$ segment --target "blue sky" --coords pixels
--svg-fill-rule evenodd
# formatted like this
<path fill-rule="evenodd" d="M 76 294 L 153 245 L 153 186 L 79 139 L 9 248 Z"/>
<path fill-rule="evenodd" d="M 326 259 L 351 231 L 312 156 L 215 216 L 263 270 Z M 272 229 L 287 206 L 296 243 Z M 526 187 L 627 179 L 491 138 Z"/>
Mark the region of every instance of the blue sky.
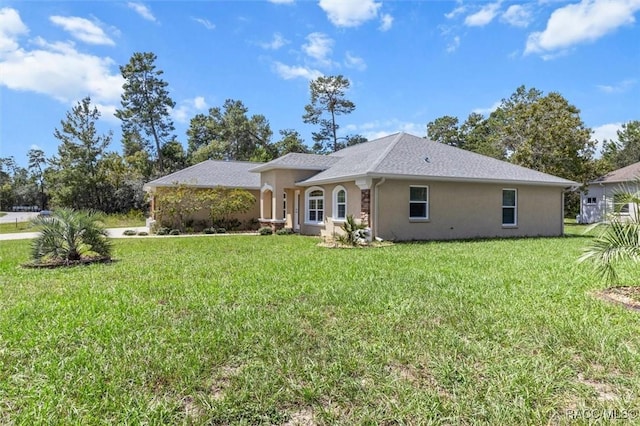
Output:
<path fill-rule="evenodd" d="M 509 2 L 503 1 L 264 0 L 260 1 L 155 1 L 138 2 L 98 1 L 0 1 L 0 157 L 12 156 L 23 166 L 29 149 L 38 146 L 49 156 L 56 153 L 58 143 L 52 133 L 74 104 L 88 94 L 102 113 L 100 131 L 115 131 L 111 149 L 120 151 L 120 123 L 112 114 L 119 105 L 122 82 L 118 66 L 126 64 L 134 52 L 154 52 L 176 106 L 172 112 L 178 139 L 186 145 L 186 132 L 190 118 L 230 99 L 241 100 L 252 114 L 263 114 L 270 122 L 276 142 L 279 129 L 297 129 L 310 146 L 312 127 L 301 122 L 305 104 L 309 101 L 309 80 L 317 76 L 343 74 L 352 82 L 347 97 L 356 104 L 355 112 L 339 119 L 343 134 L 360 133 L 370 139 L 402 130 L 424 137 L 428 121 L 447 114 L 465 119 L 470 112 L 488 113 L 523 84 L 547 92 L 558 91 L 581 111 L 582 120 L 594 131 L 593 139 L 612 138 L 621 124 L 640 117 L 640 0 L 606 0 Z"/>

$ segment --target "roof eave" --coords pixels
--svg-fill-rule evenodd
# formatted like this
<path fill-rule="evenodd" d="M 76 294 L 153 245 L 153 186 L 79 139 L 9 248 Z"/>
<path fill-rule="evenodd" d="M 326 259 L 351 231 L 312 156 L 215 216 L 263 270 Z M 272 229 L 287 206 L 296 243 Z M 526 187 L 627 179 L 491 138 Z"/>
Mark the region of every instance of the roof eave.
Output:
<path fill-rule="evenodd" d="M 203 189 L 212 188 L 224 188 L 231 189 L 236 188 L 250 190 L 260 190 L 260 186 L 233 185 L 201 185 L 195 184 L 183 183 L 177 182 L 179 183 L 161 184 L 147 184 L 143 185 L 143 190 L 148 191 L 158 188 L 173 188 L 177 187 L 181 185 L 186 185 L 193 188 Z"/>
<path fill-rule="evenodd" d="M 377 178 L 398 179 L 405 179 L 426 180 L 448 182 L 481 183 L 510 184 L 538 186 L 550 186 L 566 188 L 578 188 L 580 184 L 572 181 L 556 182 L 533 181 L 512 179 L 497 179 L 475 178 L 453 177 L 434 176 L 422 175 L 403 175 L 386 173 L 365 173 L 367 174 L 350 175 L 327 179 L 295 182 L 301 186 L 308 186 L 330 184 L 354 180 L 360 178 Z"/>

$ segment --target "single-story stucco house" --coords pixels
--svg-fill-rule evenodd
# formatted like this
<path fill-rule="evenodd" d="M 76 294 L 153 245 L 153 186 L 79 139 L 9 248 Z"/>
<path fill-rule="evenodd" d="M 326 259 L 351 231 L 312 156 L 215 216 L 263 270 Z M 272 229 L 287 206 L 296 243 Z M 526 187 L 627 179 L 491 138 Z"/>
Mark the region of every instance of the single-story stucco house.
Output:
<path fill-rule="evenodd" d="M 147 226 L 156 219 L 157 201 L 155 194 L 158 188 L 171 188 L 183 185 L 204 189 L 220 187 L 245 189 L 255 197 L 256 202 L 248 212 L 236 214 L 234 217 L 242 223 L 258 219 L 260 214 L 259 204 L 260 194 L 260 175 L 249 171 L 261 163 L 236 161 L 223 161 L 207 160 L 145 184 L 144 188 L 150 195 L 150 205 L 151 216 L 147 221 Z M 195 221 L 208 221 L 210 213 L 206 208 L 190 216 Z"/>
<path fill-rule="evenodd" d="M 634 215 L 637 209 L 620 199 L 616 194 L 622 192 L 637 192 L 640 188 L 638 180 L 640 177 L 640 162 L 638 162 L 613 171 L 593 181 L 588 183 L 587 189 L 581 193 L 580 212 L 577 220 L 581 223 L 593 223 L 606 221 L 609 215 L 616 214 L 622 216 L 629 216 Z"/>
<path fill-rule="evenodd" d="M 301 234 L 330 236 L 339 231 L 347 216 L 352 215 L 370 228 L 372 237 L 396 241 L 409 240 L 459 239 L 489 237 L 557 236 L 563 234 L 563 202 L 565 190 L 577 187 L 578 183 L 405 133 L 398 133 L 347 148 L 328 155 L 291 153 L 266 163 L 241 163 L 242 170 L 255 175 L 257 182 L 245 177 L 242 182 L 252 182 L 251 190 L 258 188 L 258 218 L 262 226 L 277 228 L 288 227 Z M 219 167 L 221 162 L 205 162 L 150 183 L 157 186 L 160 180 L 170 185 L 183 172 L 192 178 L 195 170 L 205 174 L 206 167 L 217 167 L 218 185 L 234 187 L 233 179 L 226 177 L 222 184 L 225 167 Z M 203 184 L 205 179 L 195 179 L 196 184 Z M 214 184 L 213 180 L 207 180 L 207 184 Z"/>

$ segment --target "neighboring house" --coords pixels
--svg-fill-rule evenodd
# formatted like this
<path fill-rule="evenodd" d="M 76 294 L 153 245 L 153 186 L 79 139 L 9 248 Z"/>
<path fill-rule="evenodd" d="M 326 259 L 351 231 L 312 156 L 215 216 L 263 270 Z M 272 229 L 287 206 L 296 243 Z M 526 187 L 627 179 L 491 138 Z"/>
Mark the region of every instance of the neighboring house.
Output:
<path fill-rule="evenodd" d="M 155 195 L 157 189 L 165 187 L 171 188 L 180 185 L 186 185 L 202 189 L 219 187 L 230 188 L 240 188 L 249 191 L 256 199 L 254 206 L 247 212 L 233 216 L 242 223 L 253 220 L 257 220 L 260 214 L 259 204 L 260 194 L 260 175 L 248 171 L 261 163 L 250 162 L 220 161 L 208 160 L 145 184 L 144 189 L 150 194 L 151 204 L 151 221 L 155 220 L 158 207 Z M 204 209 L 191 216 L 194 221 L 209 221 L 209 211 Z"/>
<path fill-rule="evenodd" d="M 611 172 L 589 183 L 586 191 L 581 193 L 580 214 L 577 219 L 581 223 L 592 223 L 605 221 L 612 214 L 616 214 L 622 216 L 629 216 L 635 214 L 636 208 L 624 202 L 616 194 L 622 192 L 637 192 L 640 187 L 637 180 L 640 178 L 640 162 L 633 164 Z"/>
<path fill-rule="evenodd" d="M 563 200 L 565 190 L 576 188 L 578 183 L 408 134 L 398 133 L 347 148 L 326 156 L 322 155 L 292 153 L 250 169 L 260 175 L 260 223 L 274 228 L 289 227 L 302 234 L 330 236 L 340 228 L 348 215 L 352 215 L 371 228 L 372 236 L 388 240 L 459 239 L 489 237 L 558 236 L 563 234 Z"/>

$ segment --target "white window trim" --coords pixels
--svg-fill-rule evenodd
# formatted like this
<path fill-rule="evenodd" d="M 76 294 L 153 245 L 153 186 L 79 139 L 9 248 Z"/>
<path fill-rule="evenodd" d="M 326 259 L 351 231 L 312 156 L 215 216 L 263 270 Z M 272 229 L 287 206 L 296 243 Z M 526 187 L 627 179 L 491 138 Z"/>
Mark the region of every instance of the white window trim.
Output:
<path fill-rule="evenodd" d="M 430 195 L 429 186 L 425 185 L 409 185 L 409 221 L 428 221 L 430 217 L 430 210 L 429 205 Z M 425 217 L 419 216 L 421 217 L 411 217 L 411 209 L 410 207 L 411 203 L 424 203 L 426 206 L 426 212 L 425 210 L 426 215 Z M 426 188 L 426 201 L 411 201 L 411 188 Z"/>
<path fill-rule="evenodd" d="M 325 191 L 322 187 L 314 186 L 305 190 L 304 218 L 304 223 L 307 225 L 324 225 L 324 218 L 326 217 L 325 212 L 326 203 L 324 201 L 325 195 Z M 309 194 L 317 190 L 322 191 L 322 202 L 323 206 L 322 210 L 323 214 L 323 221 L 310 221 L 309 216 Z"/>
<path fill-rule="evenodd" d="M 504 191 L 513 191 L 515 194 L 515 199 L 514 206 L 505 206 L 503 201 L 501 201 L 501 218 L 505 208 L 510 208 L 514 209 L 514 223 L 502 223 L 502 228 L 503 227 L 508 228 L 518 227 L 518 190 L 515 188 L 503 188 L 501 194 L 501 199 L 504 200 Z"/>
<path fill-rule="evenodd" d="M 348 196 L 347 190 L 341 185 L 339 185 L 334 188 L 332 195 L 333 205 L 332 220 L 335 222 L 342 222 L 346 221 L 347 214 Z M 339 191 L 345 191 L 345 199 L 344 203 L 345 209 L 345 217 L 338 217 L 338 203 L 337 199 Z"/>

